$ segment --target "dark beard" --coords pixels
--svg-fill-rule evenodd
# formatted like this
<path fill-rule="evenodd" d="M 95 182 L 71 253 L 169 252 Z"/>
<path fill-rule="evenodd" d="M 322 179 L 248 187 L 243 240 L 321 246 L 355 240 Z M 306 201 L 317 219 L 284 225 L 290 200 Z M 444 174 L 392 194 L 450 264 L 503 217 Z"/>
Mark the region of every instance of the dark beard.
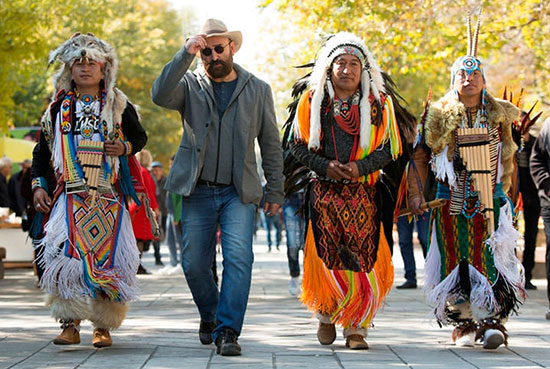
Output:
<path fill-rule="evenodd" d="M 206 69 L 207 73 L 211 78 L 215 79 L 222 78 L 230 74 L 233 68 L 232 59 L 226 62 L 219 60 L 213 61 L 206 65 Z"/>

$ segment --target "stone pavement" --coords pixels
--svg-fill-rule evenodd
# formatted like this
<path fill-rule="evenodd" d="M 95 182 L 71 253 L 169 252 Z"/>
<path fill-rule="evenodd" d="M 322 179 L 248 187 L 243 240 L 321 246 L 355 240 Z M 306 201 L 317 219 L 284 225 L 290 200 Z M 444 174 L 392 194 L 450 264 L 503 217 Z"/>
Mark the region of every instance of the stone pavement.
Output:
<path fill-rule="evenodd" d="M 113 334 L 114 344 L 111 348 L 96 349 L 91 346 L 92 329 L 89 323 L 84 323 L 81 331 L 81 345 L 57 346 L 50 341 L 59 333 L 59 328 L 43 305 L 41 292 L 35 287 L 36 280 L 30 269 L 12 269 L 6 271 L 6 279 L 0 281 L 0 368 L 77 368 L 81 369 L 96 368 L 204 368 L 208 369 L 225 368 L 313 368 L 317 369 L 334 368 L 434 368 L 518 368 L 525 369 L 550 367 L 550 321 L 543 320 L 547 305 L 544 280 L 535 280 L 538 290 L 530 293 L 530 297 L 520 311 L 519 316 L 514 316 L 507 325 L 510 334 L 509 347 L 491 351 L 483 350 L 479 345 L 474 348 L 458 348 L 452 345 L 450 339 L 451 327 L 440 329 L 430 317 L 428 308 L 424 303 L 421 290 L 391 290 L 384 309 L 375 318 L 375 329 L 370 330 L 368 340 L 371 349 L 360 352 L 353 352 L 345 348 L 341 330 L 335 343 L 329 346 L 319 346 L 316 336 L 316 321 L 297 299 L 288 294 L 288 271 L 285 247 L 271 253 L 266 253 L 265 234 L 261 230 L 255 243 L 255 261 L 252 288 L 243 332 L 239 340 L 243 348 L 243 355 L 239 357 L 223 357 L 216 355 L 214 345 L 202 346 L 197 336 L 199 318 L 183 275 L 162 276 L 158 275 L 139 276 L 142 292 L 141 301 L 132 304 L 127 318 L 120 329 Z M 403 264 L 396 244 L 395 266 L 396 270 L 395 286 L 403 282 Z M 152 252 L 144 255 L 146 267 L 154 271 Z M 422 254 L 416 249 L 416 258 L 422 283 Z M 164 262 L 168 261 L 167 249 L 163 246 Z"/>

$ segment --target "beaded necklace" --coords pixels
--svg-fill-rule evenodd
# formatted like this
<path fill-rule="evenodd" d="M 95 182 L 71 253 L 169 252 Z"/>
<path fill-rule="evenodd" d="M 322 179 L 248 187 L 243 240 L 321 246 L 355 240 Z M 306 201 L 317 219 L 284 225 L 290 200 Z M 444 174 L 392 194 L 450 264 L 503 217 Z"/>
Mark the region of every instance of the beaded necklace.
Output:
<path fill-rule="evenodd" d="M 351 135 L 358 135 L 360 131 L 360 121 L 359 106 L 360 94 L 358 89 L 351 97 L 345 100 L 342 100 L 336 96 L 333 100 L 332 104 L 333 110 L 333 115 L 340 128 L 345 132 Z"/>
<path fill-rule="evenodd" d="M 96 131 L 98 131 L 100 119 L 100 111 L 101 101 L 99 93 L 94 97 L 88 94 L 83 95 L 81 99 L 79 99 L 80 95 L 78 91 L 75 91 L 75 95 L 77 99 L 77 105 L 76 114 L 77 118 L 75 128 L 75 132 L 80 134 L 85 139 L 91 139 Z"/>
<path fill-rule="evenodd" d="M 358 89 L 351 97 L 346 100 L 342 100 L 336 96 L 333 100 L 332 104 L 334 120 L 343 131 L 353 136 L 354 140 L 353 147 L 350 153 L 350 157 L 347 161 L 351 161 L 356 155 L 358 146 L 361 121 L 359 110 L 360 93 Z M 337 147 L 335 137 L 334 124 L 331 125 L 332 137 L 336 159 L 336 160 L 340 160 L 338 156 Z"/>

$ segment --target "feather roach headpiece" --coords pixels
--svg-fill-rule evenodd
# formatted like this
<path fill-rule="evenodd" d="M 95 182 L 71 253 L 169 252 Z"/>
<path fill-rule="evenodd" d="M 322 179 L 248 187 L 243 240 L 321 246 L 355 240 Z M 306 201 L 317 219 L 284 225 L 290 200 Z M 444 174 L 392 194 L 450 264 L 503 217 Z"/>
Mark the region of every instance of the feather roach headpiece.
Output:
<path fill-rule="evenodd" d="M 451 85 L 452 87 L 457 72 L 463 70 L 469 75 L 470 74 L 477 70 L 482 73 L 483 79 L 485 81 L 483 66 L 480 60 L 477 56 L 478 44 L 478 40 L 480 29 L 482 9 L 480 7 L 475 31 L 472 35 L 471 26 L 471 18 L 469 14 L 468 19 L 467 27 L 468 35 L 468 46 L 467 55 L 459 57 L 453 64 L 451 70 Z"/>
<path fill-rule="evenodd" d="M 361 114 L 360 147 L 367 148 L 370 135 L 371 117 L 371 108 L 369 100 L 370 92 L 374 95 L 376 104 L 380 105 L 380 92 L 385 93 L 384 80 L 380 69 L 373 56 L 362 40 L 353 34 L 345 32 L 341 32 L 329 38 L 321 50 L 309 80 L 309 85 L 314 91 L 311 103 L 311 116 L 309 148 L 316 149 L 320 147 L 321 122 L 321 104 L 326 90 L 333 99 L 334 91 L 329 72 L 335 59 L 342 54 L 350 54 L 355 56 L 360 60 L 362 65 L 361 86 L 361 100 L 359 105 Z"/>

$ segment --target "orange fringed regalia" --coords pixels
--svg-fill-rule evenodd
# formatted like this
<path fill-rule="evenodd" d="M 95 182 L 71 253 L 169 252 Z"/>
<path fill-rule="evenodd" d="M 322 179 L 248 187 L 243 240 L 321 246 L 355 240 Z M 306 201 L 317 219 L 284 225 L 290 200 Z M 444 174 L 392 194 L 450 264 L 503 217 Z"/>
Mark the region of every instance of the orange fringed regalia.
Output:
<path fill-rule="evenodd" d="M 379 210 L 375 199 L 376 191 L 375 184 L 380 171 L 376 171 L 349 183 L 332 183 L 321 180 L 313 180 L 310 186 L 311 200 L 311 214 L 307 224 L 301 301 L 316 313 L 330 316 L 332 322 L 339 324 L 345 328 L 355 327 L 368 328 L 393 283 L 393 267 L 390 252 L 378 214 Z M 401 154 L 400 138 L 391 97 L 381 94 L 381 100 L 383 108 L 382 121 L 371 125 L 370 136 L 367 147 L 359 148 L 353 160 L 359 160 L 366 157 L 382 144 L 390 145 L 393 159 Z M 307 144 L 310 138 L 310 124 L 311 92 L 303 95 L 299 102 L 294 123 L 294 136 L 296 141 Z"/>

